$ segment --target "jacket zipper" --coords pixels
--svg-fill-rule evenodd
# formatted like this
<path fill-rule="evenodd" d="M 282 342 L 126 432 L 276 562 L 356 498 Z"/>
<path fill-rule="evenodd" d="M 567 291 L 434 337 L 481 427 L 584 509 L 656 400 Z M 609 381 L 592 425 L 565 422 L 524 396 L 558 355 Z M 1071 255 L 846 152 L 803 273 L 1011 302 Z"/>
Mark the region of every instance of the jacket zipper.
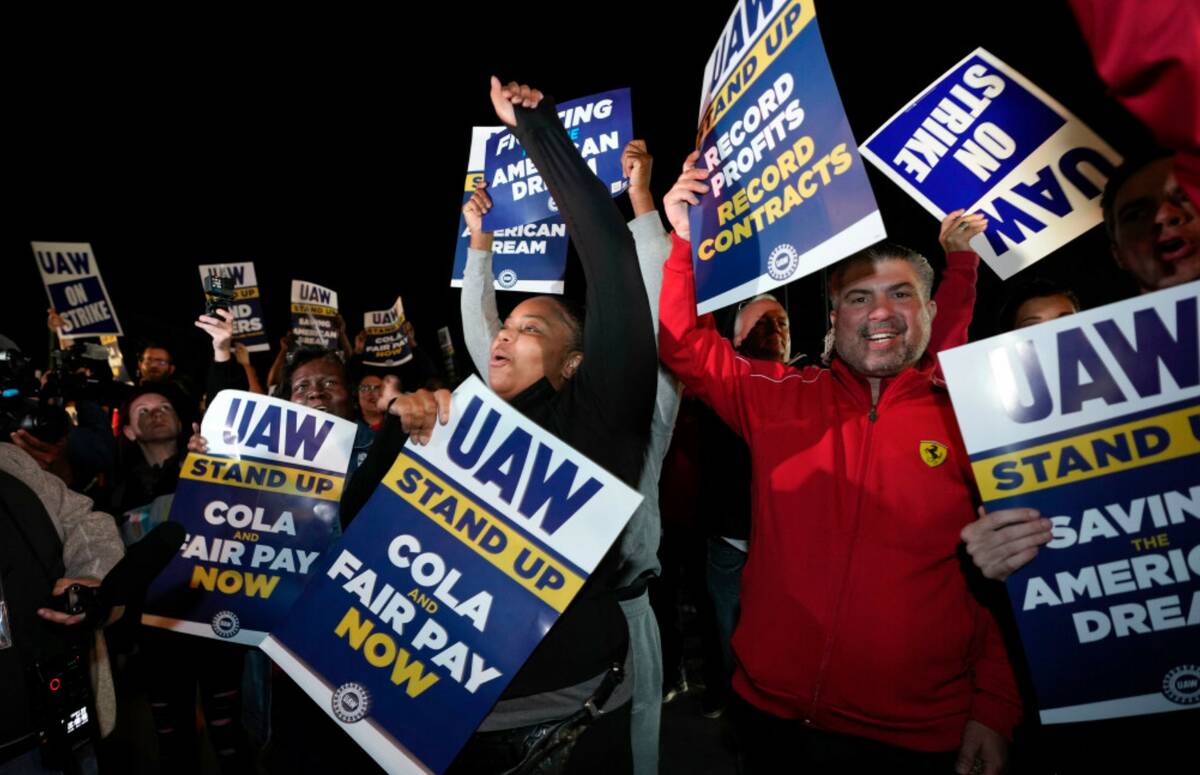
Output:
<path fill-rule="evenodd" d="M 830 631 L 818 670 L 814 687 L 811 709 L 803 721 L 807 726 L 815 718 L 819 706 L 823 680 L 833 649 L 834 642 L 839 624 L 844 592 L 846 586 L 861 520 L 861 509 L 862 487 L 856 489 L 854 515 L 855 523 L 847 553 L 837 600 L 830 626 Z M 874 423 L 877 419 L 877 407 L 882 390 L 881 383 L 875 383 L 872 389 L 872 403 L 868 416 L 869 423 L 864 437 L 862 458 L 860 458 L 856 481 L 861 482 L 867 466 L 870 453 Z"/>

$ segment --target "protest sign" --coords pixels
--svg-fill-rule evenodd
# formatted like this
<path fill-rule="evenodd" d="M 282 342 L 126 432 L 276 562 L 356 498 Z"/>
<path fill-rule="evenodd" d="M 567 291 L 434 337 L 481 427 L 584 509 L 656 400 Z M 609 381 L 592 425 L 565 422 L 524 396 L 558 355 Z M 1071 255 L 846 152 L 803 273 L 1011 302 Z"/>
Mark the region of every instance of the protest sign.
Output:
<path fill-rule="evenodd" d="M 698 311 L 702 314 L 756 295 L 813 272 L 884 238 L 886 233 L 826 58 L 812 0 L 767 4 L 741 0 L 728 21 L 705 69 L 697 141 L 701 155 L 697 166 L 710 170 L 709 190 L 689 212 Z"/>
<path fill-rule="evenodd" d="M 437 426 L 428 446 L 407 445 L 340 541 L 330 548 L 293 610 L 263 643 L 263 649 L 379 763 L 391 772 L 443 772 L 534 649 L 582 587 L 642 499 L 640 495 L 508 405 L 472 376 L 455 391 L 448 426 Z"/>
<path fill-rule="evenodd" d="M 1044 91 L 981 47 L 963 59 L 877 130 L 862 146 L 862 155 L 939 220 L 956 209 L 985 213 L 990 221 L 986 231 L 972 239 L 971 246 L 1003 280 L 1027 267 L 1101 222 L 1100 197 L 1108 177 L 1122 159 L 1105 142 Z"/>
<path fill-rule="evenodd" d="M 939 354 L 980 494 L 989 512 L 1012 507 L 1033 507 L 1053 523 L 1053 540 L 1007 582 L 1045 725 L 1180 710 L 1200 706 L 1200 659 L 1196 647 L 1200 630 L 1200 335 L 1197 317 L 1199 281 L 993 337 Z"/>
<path fill-rule="evenodd" d="M 210 276 L 233 278 L 235 303 L 229 308 L 234 315 L 233 326 L 233 343 L 243 344 L 250 352 L 265 352 L 271 348 L 266 335 L 262 305 L 253 262 L 235 262 L 231 263 L 201 265 L 199 269 L 201 281 Z"/>
<path fill-rule="evenodd" d="M 97 261 L 89 243 L 31 242 L 41 277 L 49 298 L 50 304 L 63 320 L 64 324 L 59 333 L 62 340 L 104 335 L 122 336 L 121 327 L 100 273 Z"/>
<path fill-rule="evenodd" d="M 622 174 L 620 158 L 624 146 L 633 139 L 630 90 L 623 88 L 565 102 L 557 106 L 557 114 L 584 160 L 614 197 L 625 191 L 629 184 Z M 494 206 L 483 218 L 484 228 L 491 231 L 537 222 L 556 215 L 557 208 L 543 179 L 512 133 L 505 128 L 487 138 L 483 171 Z"/>
<path fill-rule="evenodd" d="M 369 366 L 390 367 L 402 365 L 413 358 L 411 344 L 404 330 L 405 319 L 401 297 L 397 297 L 393 306 L 386 310 L 368 312 L 364 313 L 364 332 L 366 336 L 363 364 Z"/>
<path fill-rule="evenodd" d="M 493 233 L 492 260 L 493 283 L 496 289 L 543 293 L 562 293 L 568 240 L 565 224 L 556 214 L 541 221 L 498 230 Z M 474 127 L 463 196 L 463 206 L 471 197 L 478 182 L 484 180 L 484 156 L 487 139 L 506 130 L 502 127 Z M 470 240 L 465 218 L 460 214 L 458 234 L 451 283 L 451 287 L 462 287 Z"/>
<path fill-rule="evenodd" d="M 298 404 L 241 391 L 226 390 L 216 396 L 205 415 L 200 433 L 208 440 L 208 452 L 187 454 L 169 516 L 188 531 L 184 546 L 149 588 L 142 621 L 154 626 L 256 646 L 294 603 L 315 560 L 340 530 L 338 507 L 356 431 L 355 423 Z"/>
<path fill-rule="evenodd" d="M 299 345 L 332 348 L 339 347 L 339 336 L 337 324 L 338 306 L 338 297 L 336 292 L 318 285 L 293 279 L 291 289 L 291 302 L 292 330 Z"/>

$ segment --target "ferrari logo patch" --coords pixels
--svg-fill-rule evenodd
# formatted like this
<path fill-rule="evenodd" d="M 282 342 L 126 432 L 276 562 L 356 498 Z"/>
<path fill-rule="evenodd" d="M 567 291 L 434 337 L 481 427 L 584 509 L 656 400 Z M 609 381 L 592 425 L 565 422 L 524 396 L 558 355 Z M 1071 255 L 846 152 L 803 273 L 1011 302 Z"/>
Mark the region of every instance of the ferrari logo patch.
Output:
<path fill-rule="evenodd" d="M 919 443 L 919 453 L 923 462 L 931 468 L 939 466 L 944 463 L 948 456 L 948 450 L 945 445 L 937 441 L 928 440 L 924 440 Z"/>

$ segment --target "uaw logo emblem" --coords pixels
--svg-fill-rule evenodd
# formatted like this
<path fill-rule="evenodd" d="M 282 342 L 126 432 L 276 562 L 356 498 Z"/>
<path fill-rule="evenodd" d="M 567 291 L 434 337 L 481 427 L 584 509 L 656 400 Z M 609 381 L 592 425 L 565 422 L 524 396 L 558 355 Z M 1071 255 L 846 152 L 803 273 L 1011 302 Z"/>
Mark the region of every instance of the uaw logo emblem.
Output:
<path fill-rule="evenodd" d="M 777 246 L 769 255 L 767 262 L 767 271 L 770 277 L 781 282 L 792 276 L 798 266 L 799 260 L 799 254 L 793 246 L 786 242 Z"/>
<path fill-rule="evenodd" d="M 946 446 L 940 442 L 931 440 L 923 440 L 919 442 L 919 454 L 923 462 L 928 466 L 932 468 L 938 467 L 945 462 L 948 456 L 948 450 Z"/>
<path fill-rule="evenodd" d="M 370 708 L 370 696 L 366 688 L 356 682 L 348 682 L 339 686 L 332 695 L 332 709 L 335 716 L 344 723 L 354 723 L 366 717 Z"/>
<path fill-rule="evenodd" d="M 240 630 L 240 621 L 237 615 L 233 612 L 229 610 L 222 610 L 215 614 L 211 622 L 211 626 L 215 635 L 223 639 L 228 639 L 234 637 Z"/>
<path fill-rule="evenodd" d="M 1200 665 L 1183 665 L 1173 669 L 1166 674 L 1163 680 L 1162 689 L 1164 695 L 1173 702 L 1182 705 L 1195 705 L 1200 703 Z"/>
<path fill-rule="evenodd" d="M 509 289 L 515 286 L 518 281 L 518 275 L 512 268 L 506 268 L 500 272 L 497 278 L 497 281 L 501 288 Z"/>

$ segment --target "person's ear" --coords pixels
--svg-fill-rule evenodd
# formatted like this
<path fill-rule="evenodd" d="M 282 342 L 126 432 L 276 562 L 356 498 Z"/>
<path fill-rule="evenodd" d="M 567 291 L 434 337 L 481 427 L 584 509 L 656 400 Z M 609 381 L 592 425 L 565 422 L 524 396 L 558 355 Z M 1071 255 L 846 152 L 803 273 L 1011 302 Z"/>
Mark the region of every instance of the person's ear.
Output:
<path fill-rule="evenodd" d="M 930 318 L 931 322 L 936 316 L 937 312 L 937 305 L 936 300 L 932 299 L 926 303 L 929 310 Z"/>
<path fill-rule="evenodd" d="M 123 432 L 126 438 L 131 442 L 136 442 L 137 440 L 136 434 L 131 425 L 127 424 L 123 426 Z"/>
<path fill-rule="evenodd" d="M 583 360 L 583 354 L 579 352 L 572 352 L 565 360 L 562 369 L 562 376 L 564 380 L 568 380 L 572 378 L 577 371 Z"/>

